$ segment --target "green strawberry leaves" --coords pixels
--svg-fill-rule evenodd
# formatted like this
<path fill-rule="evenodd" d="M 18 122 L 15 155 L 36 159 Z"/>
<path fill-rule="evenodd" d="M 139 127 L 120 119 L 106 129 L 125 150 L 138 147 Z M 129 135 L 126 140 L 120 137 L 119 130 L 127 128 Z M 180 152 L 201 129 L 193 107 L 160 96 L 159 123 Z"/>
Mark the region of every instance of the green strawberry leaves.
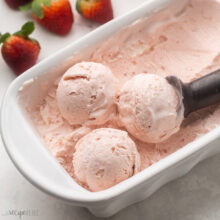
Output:
<path fill-rule="evenodd" d="M 34 31 L 35 27 L 34 22 L 30 21 L 27 22 L 22 26 L 20 31 L 14 33 L 14 35 L 20 36 L 26 38 Z"/>
<path fill-rule="evenodd" d="M 50 0 L 42 0 L 42 3 L 45 5 L 43 6 L 49 7 L 51 3 Z"/>
<path fill-rule="evenodd" d="M 27 4 L 19 7 L 20 10 L 25 12 L 31 10 L 32 6 L 32 2 L 31 2 Z"/>
<path fill-rule="evenodd" d="M 27 11 L 31 10 L 33 14 L 39 18 L 39 19 L 43 19 L 44 15 L 44 14 L 42 6 L 49 7 L 50 7 L 51 3 L 51 0 L 33 0 L 32 2 L 20 7 L 20 10 L 23 11 Z"/>
<path fill-rule="evenodd" d="M 20 30 L 16 32 L 11 35 L 10 33 L 6 33 L 2 35 L 0 32 L 0 44 L 5 42 L 9 37 L 17 36 L 21 37 L 25 39 L 27 39 L 36 44 L 37 43 L 40 48 L 40 45 L 37 40 L 34 39 L 29 37 L 30 34 L 33 33 L 33 32 L 35 28 L 34 22 L 30 21 L 27 22 L 22 26 Z"/>
<path fill-rule="evenodd" d="M 42 19 L 44 17 L 44 13 L 41 5 L 41 0 L 34 0 L 32 4 L 32 11 L 38 18 Z"/>
<path fill-rule="evenodd" d="M 76 5 L 76 10 L 81 14 L 82 13 L 81 6 L 81 0 L 77 0 Z"/>
<path fill-rule="evenodd" d="M 25 23 L 21 28 L 22 29 L 18 31 L 13 34 L 14 35 L 19 36 L 24 38 L 28 38 L 28 37 L 34 30 L 35 29 L 34 22 L 29 21 Z M 1 35 L 3 34 L 0 34 L 0 43 L 4 43 L 11 35 L 10 33 L 4 33 L 6 34 Z"/>
<path fill-rule="evenodd" d="M 24 36 L 28 36 L 34 31 L 35 27 L 34 22 L 28 21 L 30 22 L 27 22 L 23 25 L 21 29 L 22 33 Z"/>
<path fill-rule="evenodd" d="M 6 33 L 2 35 L 0 32 L 0 44 L 3 43 L 11 36 L 10 33 Z"/>

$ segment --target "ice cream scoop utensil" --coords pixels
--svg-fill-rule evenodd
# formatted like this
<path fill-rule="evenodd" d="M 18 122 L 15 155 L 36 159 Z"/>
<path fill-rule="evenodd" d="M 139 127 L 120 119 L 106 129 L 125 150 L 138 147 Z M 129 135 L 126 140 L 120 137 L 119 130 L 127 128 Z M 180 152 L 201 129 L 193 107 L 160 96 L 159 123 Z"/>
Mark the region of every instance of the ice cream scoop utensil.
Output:
<path fill-rule="evenodd" d="M 183 83 L 178 77 L 174 76 L 170 76 L 166 77 L 167 81 L 172 85 L 176 87 L 182 96 L 182 101 L 184 109 L 184 117 L 187 117 L 190 113 L 200 109 L 220 102 L 220 70 L 218 70 L 198 79 L 189 83 Z"/>

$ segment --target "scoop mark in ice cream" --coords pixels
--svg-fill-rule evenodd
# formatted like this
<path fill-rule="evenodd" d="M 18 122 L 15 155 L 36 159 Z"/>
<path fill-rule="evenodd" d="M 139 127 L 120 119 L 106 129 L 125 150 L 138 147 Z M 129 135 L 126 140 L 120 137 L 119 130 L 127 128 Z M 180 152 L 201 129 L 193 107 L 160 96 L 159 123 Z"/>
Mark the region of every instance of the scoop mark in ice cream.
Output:
<path fill-rule="evenodd" d="M 89 80 L 88 77 L 84 76 L 73 76 L 75 77 L 71 76 L 67 76 L 62 79 L 66 81 L 71 80 L 84 79 Z"/>

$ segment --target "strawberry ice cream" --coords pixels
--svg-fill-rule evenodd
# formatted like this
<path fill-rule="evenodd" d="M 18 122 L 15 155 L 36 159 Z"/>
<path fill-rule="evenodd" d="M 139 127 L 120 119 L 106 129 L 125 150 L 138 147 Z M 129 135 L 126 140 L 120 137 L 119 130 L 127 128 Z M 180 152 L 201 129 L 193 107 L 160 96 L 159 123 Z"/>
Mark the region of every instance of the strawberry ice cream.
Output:
<path fill-rule="evenodd" d="M 190 0 L 188 5 L 182 13 L 177 15 L 170 15 L 159 23 L 150 18 L 144 18 L 125 28 L 104 41 L 72 57 L 47 74 L 42 74 L 43 81 L 34 78 L 30 86 L 24 86 L 21 95 L 25 93 L 25 100 L 24 105 L 30 118 L 46 145 L 58 161 L 77 182 L 90 191 L 102 190 L 130 177 L 138 171 L 140 161 L 140 171 L 146 168 L 210 131 L 220 125 L 220 106 L 216 105 L 200 110 L 191 114 L 180 123 L 183 118 L 182 112 L 177 113 L 178 102 L 175 91 L 164 82 L 164 78 L 171 75 L 176 75 L 185 83 L 201 77 L 220 68 L 220 3 L 214 0 Z M 162 98 L 158 98 L 149 88 L 156 87 L 156 93 L 162 92 Z M 154 136 L 152 132 L 156 128 L 160 129 L 158 135 Z M 130 159 L 122 157 L 123 150 L 129 155 Z M 122 93 L 117 103 L 113 96 Z M 134 97 L 144 99 L 134 103 Z M 178 131 L 169 138 L 164 140 L 168 135 Z M 157 143 L 146 143 L 155 142 L 159 139 L 164 141 Z M 133 89 L 133 85 L 137 88 L 136 95 Z M 101 142 L 95 139 L 101 137 Z M 146 94 L 150 94 L 149 101 Z M 88 61 L 79 64 L 75 64 L 83 61 Z M 133 165 L 135 165 L 135 170 L 133 173 Z M 158 76 L 152 77 L 151 73 Z M 124 146 L 124 149 L 118 146 Z"/>
<path fill-rule="evenodd" d="M 103 65 L 98 63 L 88 62 L 83 62 L 75 65 L 68 70 L 63 76 L 60 81 L 57 91 L 57 100 L 60 111 L 65 119 L 71 124 L 75 125 L 82 124 L 94 124 L 96 125 L 103 124 L 108 120 L 110 116 L 114 111 L 114 101 L 116 86 L 116 80 L 109 68 Z"/>
<path fill-rule="evenodd" d="M 118 100 L 119 118 L 128 131 L 135 137 L 140 140 L 144 142 L 151 143 L 157 143 L 161 142 L 169 137 L 178 131 L 182 122 L 183 118 L 183 108 L 181 108 L 182 99 L 179 95 L 175 88 L 168 83 L 166 79 L 160 76 L 152 74 L 140 74 L 130 79 L 130 80 L 125 83 L 118 95 Z"/>
<path fill-rule="evenodd" d="M 98 191 L 106 189 L 132 176 L 136 173 L 140 171 L 140 157 L 135 144 L 129 136 L 127 132 L 121 130 L 109 128 L 100 128 L 93 131 L 85 136 L 76 144 L 75 148 L 76 150 L 73 156 L 73 165 L 75 174 L 78 181 L 86 185 L 93 191 Z"/>

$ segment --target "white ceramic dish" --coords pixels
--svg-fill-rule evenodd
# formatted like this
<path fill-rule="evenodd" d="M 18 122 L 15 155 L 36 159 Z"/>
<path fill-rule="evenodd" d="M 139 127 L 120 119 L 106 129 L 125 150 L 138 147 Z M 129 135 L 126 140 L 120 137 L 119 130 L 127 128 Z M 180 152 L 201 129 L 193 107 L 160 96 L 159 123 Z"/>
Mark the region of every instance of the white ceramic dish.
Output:
<path fill-rule="evenodd" d="M 73 205 L 87 207 L 91 212 L 97 216 L 106 217 L 114 214 L 123 208 L 129 205 L 142 200 L 149 196 L 164 184 L 185 174 L 200 161 L 220 151 L 219 143 L 220 139 L 220 127 L 219 127 L 169 156 L 127 180 L 111 188 L 104 191 L 93 193 L 84 189 L 75 182 L 58 163 L 48 151 L 35 131 L 18 102 L 18 96 L 19 90 L 25 81 L 38 77 L 42 79 L 45 77 L 42 75 L 63 62 L 67 59 L 80 51 L 90 45 L 94 45 L 110 36 L 117 31 L 142 17 L 156 15 L 165 9 L 169 4 L 169 8 L 167 11 L 171 12 L 172 7 L 178 13 L 186 2 L 182 0 L 148 0 L 146 3 L 123 16 L 112 21 L 87 35 L 82 39 L 70 45 L 32 68 L 12 82 L 12 83 L 7 91 L 2 104 L 1 119 L 1 131 L 6 150 L 17 168 L 28 180 L 43 191 L 72 204 Z M 31 88 L 37 98 L 37 89 L 38 83 Z"/>

